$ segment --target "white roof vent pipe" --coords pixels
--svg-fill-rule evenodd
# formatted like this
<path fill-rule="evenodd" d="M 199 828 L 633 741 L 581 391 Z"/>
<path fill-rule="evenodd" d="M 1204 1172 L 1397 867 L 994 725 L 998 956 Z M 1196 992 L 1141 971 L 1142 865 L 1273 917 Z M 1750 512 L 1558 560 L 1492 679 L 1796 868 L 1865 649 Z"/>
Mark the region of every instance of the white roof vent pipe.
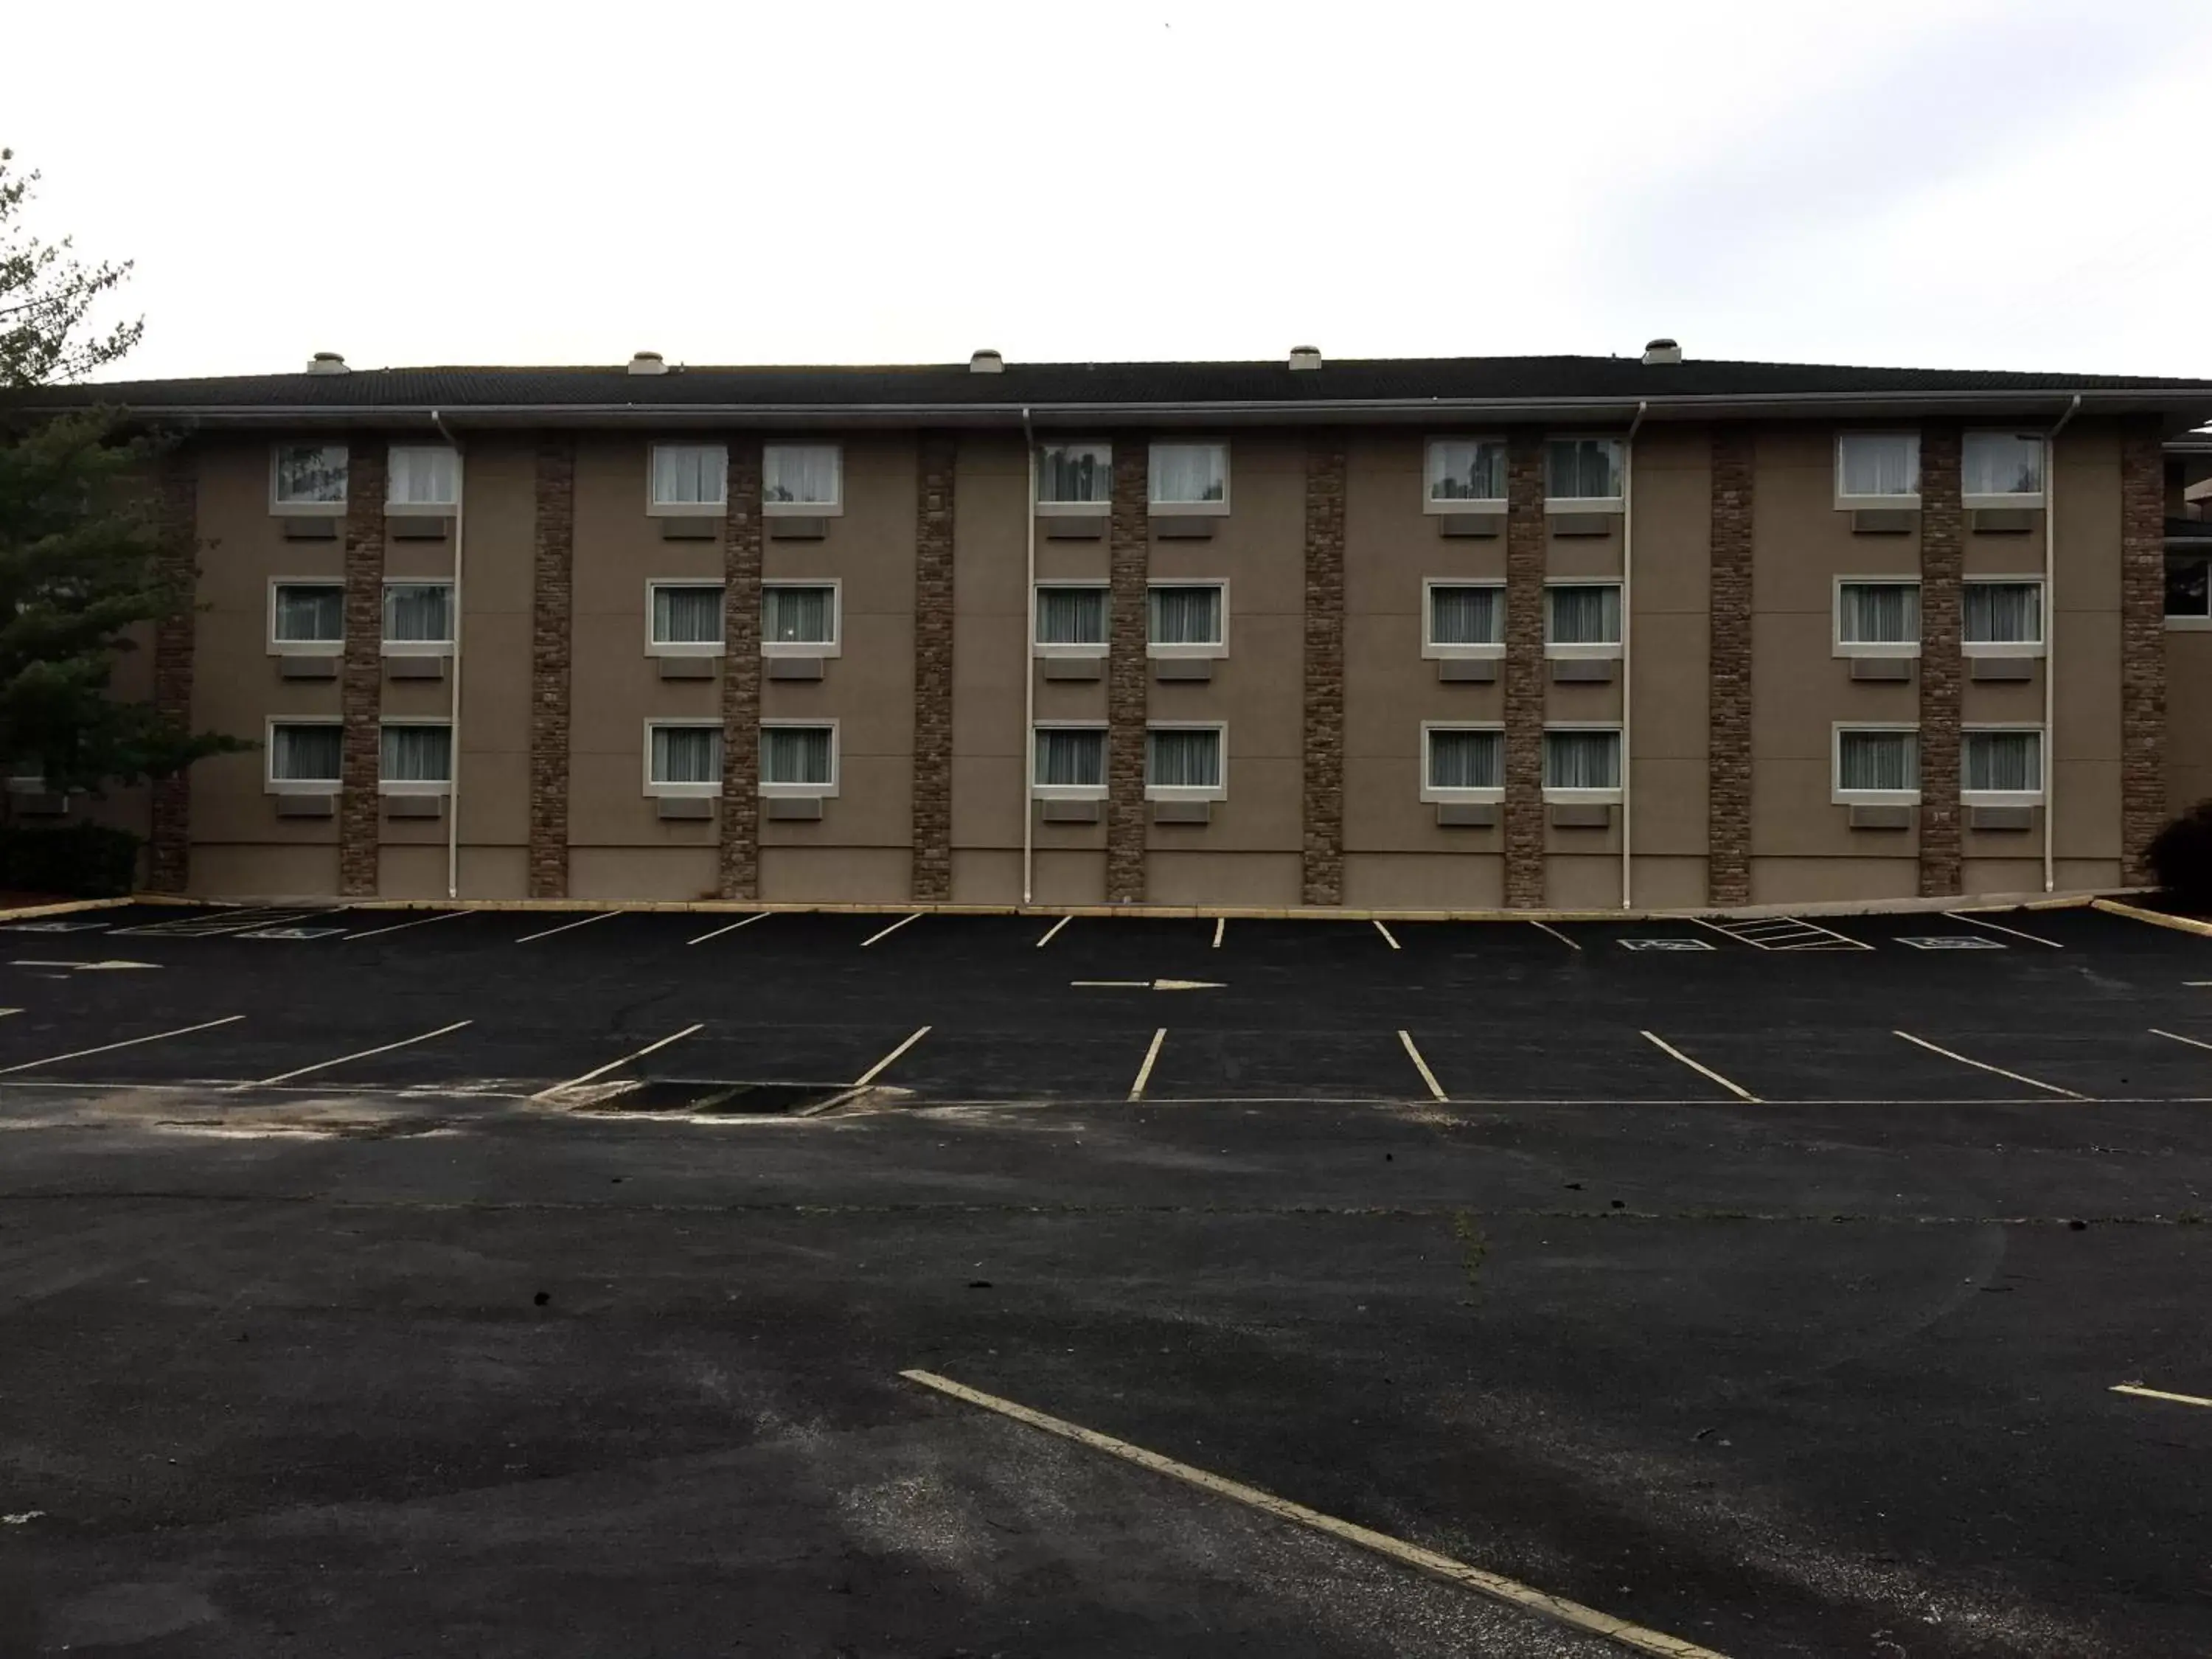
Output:
<path fill-rule="evenodd" d="M 311 374 L 343 374 L 350 372 L 342 355 L 337 352 L 319 351 L 313 354 L 307 366 L 306 372 Z"/>
<path fill-rule="evenodd" d="M 1681 349 L 1674 338 L 1659 337 L 1647 342 L 1642 358 L 1643 364 L 1648 366 L 1678 364 L 1683 361 Z"/>
<path fill-rule="evenodd" d="M 656 375 L 668 373 L 667 366 L 662 354 L 656 351 L 641 350 L 634 354 L 627 367 L 627 372 L 633 375 Z"/>
<path fill-rule="evenodd" d="M 1004 358 L 1000 351 L 991 349 L 981 349 L 972 354 L 969 367 L 970 374 L 1002 374 L 1005 368 Z"/>
<path fill-rule="evenodd" d="M 1319 370 L 1322 365 L 1322 356 L 1319 349 L 1310 345 L 1301 345 L 1291 348 L 1288 358 L 1288 368 L 1293 371 Z"/>

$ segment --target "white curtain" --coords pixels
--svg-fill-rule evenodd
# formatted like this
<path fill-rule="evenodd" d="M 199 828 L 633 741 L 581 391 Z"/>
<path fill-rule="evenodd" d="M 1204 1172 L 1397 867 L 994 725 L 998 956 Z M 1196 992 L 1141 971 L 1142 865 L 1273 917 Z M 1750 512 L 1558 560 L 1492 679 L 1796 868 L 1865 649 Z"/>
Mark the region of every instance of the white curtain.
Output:
<path fill-rule="evenodd" d="M 1911 495 L 1919 489 L 1917 438 L 1907 434 L 1852 434 L 1844 435 L 1841 443 L 1841 495 L 1857 496 Z"/>
<path fill-rule="evenodd" d="M 1610 499 L 1621 495 L 1620 474 L 1621 446 L 1618 440 L 1607 438 L 1552 440 L 1547 446 L 1547 496 L 1562 499 Z"/>
<path fill-rule="evenodd" d="M 722 504 L 726 497 L 726 451 L 722 445 L 654 445 L 653 451 L 653 501 L 659 505 L 684 505 Z"/>
<path fill-rule="evenodd" d="M 276 492 L 278 503 L 343 503 L 347 497 L 348 451 L 345 446 L 283 446 L 277 450 Z"/>
<path fill-rule="evenodd" d="M 2039 792 L 2042 787 L 2041 734 L 2037 731 L 1968 732 L 1963 737 L 1962 787 L 1968 792 Z"/>
<path fill-rule="evenodd" d="M 1844 790 L 1913 791 L 1918 787 L 1917 734 L 1910 732 L 1845 732 L 1839 734 L 1838 786 Z"/>
<path fill-rule="evenodd" d="M 1220 732 L 1214 728 L 1197 729 L 1153 729 L 1147 733 L 1147 783 L 1152 786 L 1216 788 L 1221 785 Z"/>
<path fill-rule="evenodd" d="M 1220 501 L 1225 499 L 1227 447 L 1218 444 L 1158 444 L 1151 451 L 1151 501 L 1162 505 L 1187 504 Z"/>
<path fill-rule="evenodd" d="M 410 642 L 449 642 L 453 640 L 450 584 L 446 583 L 387 584 L 385 592 L 385 636 L 388 641 Z"/>
<path fill-rule="evenodd" d="M 342 732 L 339 725 L 277 725 L 271 732 L 270 776 L 275 781 L 338 782 L 342 775 Z"/>
<path fill-rule="evenodd" d="M 1105 782 L 1106 732 L 1097 729 L 1039 728 L 1036 732 L 1036 783 L 1041 786 L 1103 787 Z"/>
<path fill-rule="evenodd" d="M 446 725 L 385 725 L 382 732 L 380 776 L 385 781 L 441 782 L 450 781 L 451 732 Z"/>
<path fill-rule="evenodd" d="M 390 504 L 401 507 L 452 507 L 458 504 L 458 469 L 455 451 L 445 447 L 393 446 L 390 451 L 388 494 Z"/>
<path fill-rule="evenodd" d="M 1968 495 L 2036 495 L 2042 490 L 2042 441 L 2038 435 L 1990 432 L 1971 432 L 1965 434 L 1962 450 L 1962 491 Z"/>
<path fill-rule="evenodd" d="M 722 767 L 722 732 L 720 727 L 657 725 L 652 728 L 651 777 L 658 784 L 714 784 L 720 782 Z"/>
<path fill-rule="evenodd" d="M 2035 643 L 2041 640 L 2040 587 L 2039 584 L 1969 581 L 1963 587 L 1963 639 L 1976 643 Z"/>
<path fill-rule="evenodd" d="M 808 446 L 771 445 L 764 448 L 764 501 L 774 503 L 823 506 L 840 504 L 840 449 L 835 445 Z"/>
<path fill-rule="evenodd" d="M 717 586 L 656 586 L 653 592 L 653 639 L 657 644 L 714 644 L 723 640 L 722 589 Z"/>
<path fill-rule="evenodd" d="M 1620 590 L 1617 585 L 1555 586 L 1547 590 L 1550 610 L 1547 642 L 1556 644 L 1618 645 L 1620 641 Z"/>
<path fill-rule="evenodd" d="M 1502 787 L 1502 734 L 1490 731 L 1431 730 L 1429 734 L 1429 785 L 1433 789 L 1460 788 L 1494 789 Z"/>
<path fill-rule="evenodd" d="M 827 726 L 768 727 L 763 731 L 762 778 L 766 782 L 828 786 L 832 781 L 832 731 Z"/>
<path fill-rule="evenodd" d="M 1040 587 L 1036 593 L 1036 642 L 1040 644 L 1103 644 L 1107 642 L 1107 590 L 1103 588 L 1066 587 Z"/>
<path fill-rule="evenodd" d="M 331 642 L 343 640 L 343 589 L 337 586 L 283 585 L 276 589 L 275 639 L 284 643 Z"/>
<path fill-rule="evenodd" d="M 763 638 L 770 642 L 827 644 L 835 641 L 833 589 L 828 586 L 763 586 Z"/>
<path fill-rule="evenodd" d="M 1149 590 L 1151 643 L 1157 644 L 1215 644 L 1221 641 L 1221 590 L 1216 586 L 1153 587 Z"/>
<path fill-rule="evenodd" d="M 1039 458 L 1038 489 L 1040 501 L 1050 503 L 1109 503 L 1111 497 L 1111 448 L 1107 444 L 1069 444 L 1044 446 Z"/>
<path fill-rule="evenodd" d="M 1437 586 L 1431 589 L 1432 642 L 1439 645 L 1495 644 L 1503 641 L 1503 617 L 1502 589 L 1488 586 Z"/>
<path fill-rule="evenodd" d="M 1840 640 L 1846 643 L 1913 643 L 1920 638 L 1919 588 L 1917 583 L 1846 583 L 1842 587 L 1840 599 Z"/>
<path fill-rule="evenodd" d="M 1546 735 L 1543 787 L 1557 789 L 1614 789 L 1620 787 L 1619 733 L 1613 731 L 1547 732 Z"/>
<path fill-rule="evenodd" d="M 1505 499 L 1504 446 L 1496 441 L 1435 441 L 1428 447 L 1428 495 L 1431 501 L 1497 501 Z"/>

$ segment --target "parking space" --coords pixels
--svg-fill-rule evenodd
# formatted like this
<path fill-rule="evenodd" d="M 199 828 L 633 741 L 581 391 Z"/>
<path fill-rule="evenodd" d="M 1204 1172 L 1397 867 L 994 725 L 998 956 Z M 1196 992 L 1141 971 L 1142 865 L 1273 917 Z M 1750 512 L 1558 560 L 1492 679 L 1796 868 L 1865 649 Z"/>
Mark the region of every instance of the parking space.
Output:
<path fill-rule="evenodd" d="M 1623 1024 L 1577 1029 L 1571 1042 L 1505 1022 L 1474 1025 L 1414 1020 L 1407 1028 L 1444 1093 L 1455 1101 L 1613 1101 L 1725 1100 L 1729 1091 L 1673 1058 L 1644 1036 L 1642 1028 Z"/>
<path fill-rule="evenodd" d="M 1393 1030 L 1373 1029 L 1349 1033 L 1217 1029 L 1163 1023 L 1164 1037 L 1147 1079 L 1143 1098 L 1153 1100 L 1248 1098 L 1409 1099 L 1425 1092 Z M 1141 1049 L 1129 1054 L 1132 1073 L 1143 1057 Z"/>

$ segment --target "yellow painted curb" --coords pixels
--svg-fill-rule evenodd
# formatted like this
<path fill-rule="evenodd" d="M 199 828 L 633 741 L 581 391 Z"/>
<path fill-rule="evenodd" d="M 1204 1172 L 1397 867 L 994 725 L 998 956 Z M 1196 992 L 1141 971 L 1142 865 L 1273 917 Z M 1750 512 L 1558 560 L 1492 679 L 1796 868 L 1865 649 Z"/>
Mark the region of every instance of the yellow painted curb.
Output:
<path fill-rule="evenodd" d="M 2110 899 L 2099 898 L 2092 901 L 2092 908 L 2101 911 L 2172 930 L 2212 938 L 2212 923 L 2172 915 L 2127 904 Z"/>
<path fill-rule="evenodd" d="M 29 919 L 126 906 L 141 901 L 130 896 L 74 901 L 0 910 L 0 921 Z"/>

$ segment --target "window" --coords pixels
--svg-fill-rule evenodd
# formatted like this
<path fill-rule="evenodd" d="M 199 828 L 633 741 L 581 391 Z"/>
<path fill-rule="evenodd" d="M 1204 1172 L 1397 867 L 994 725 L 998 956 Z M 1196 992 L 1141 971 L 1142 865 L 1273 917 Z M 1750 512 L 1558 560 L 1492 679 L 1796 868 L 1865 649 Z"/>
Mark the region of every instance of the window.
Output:
<path fill-rule="evenodd" d="M 836 726 L 829 723 L 764 723 L 761 733 L 760 793 L 765 795 L 822 796 L 836 793 Z"/>
<path fill-rule="evenodd" d="M 1425 467 L 1425 509 L 1432 513 L 1501 510 L 1506 502 L 1506 446 L 1502 440 L 1462 439 L 1434 439 L 1427 443 Z"/>
<path fill-rule="evenodd" d="M 771 582 L 762 586 L 763 654 L 826 655 L 836 653 L 839 648 L 840 592 L 839 584 Z"/>
<path fill-rule="evenodd" d="M 1039 585 L 1036 592 L 1036 645 L 1050 653 L 1094 654 L 1109 646 L 1109 589 L 1101 586 Z"/>
<path fill-rule="evenodd" d="M 383 646 L 386 654 L 435 654 L 449 650 L 453 641 L 452 588 L 450 581 L 386 581 L 384 590 L 384 624 Z"/>
<path fill-rule="evenodd" d="M 274 792 L 325 793 L 338 788 L 342 776 L 343 736 L 340 722 L 333 721 L 270 721 L 266 746 L 268 787 Z"/>
<path fill-rule="evenodd" d="M 1038 447 L 1037 496 L 1038 510 L 1047 514 L 1105 511 L 1110 507 L 1112 476 L 1111 445 L 1104 442 L 1049 443 Z"/>
<path fill-rule="evenodd" d="M 386 721 L 382 725 L 379 776 L 380 792 L 386 793 L 443 793 L 450 788 L 452 750 L 450 726 L 445 722 Z"/>
<path fill-rule="evenodd" d="M 302 515 L 334 514 L 343 511 L 347 500 L 348 450 L 345 445 L 278 445 L 272 455 L 271 506 L 275 513 Z"/>
<path fill-rule="evenodd" d="M 2168 552 L 2166 556 L 2166 592 L 2164 612 L 2169 624 L 2191 625 L 2212 623 L 2212 549 L 2203 552 Z"/>
<path fill-rule="evenodd" d="M 2043 791 L 2042 732 L 2039 727 L 1966 728 L 1961 735 L 1961 799 L 1966 805 L 2023 805 L 2041 800 Z"/>
<path fill-rule="evenodd" d="M 1967 655 L 2040 653 L 2043 641 L 2041 581 L 2031 579 L 1967 580 L 1963 583 L 1962 648 Z"/>
<path fill-rule="evenodd" d="M 1837 444 L 1837 496 L 1838 507 L 1909 507 L 1919 506 L 1919 438 L 1916 433 L 1848 432 L 1838 434 Z"/>
<path fill-rule="evenodd" d="M 1622 495 L 1622 442 L 1618 439 L 1607 437 L 1553 438 L 1547 443 L 1547 507 L 1571 510 L 1619 507 Z"/>
<path fill-rule="evenodd" d="M 1166 656 L 1225 656 L 1226 583 L 1158 583 L 1148 588 L 1148 636 L 1150 654 Z"/>
<path fill-rule="evenodd" d="M 1961 477 L 1963 505 L 1968 507 L 2035 507 L 2042 505 L 2044 443 L 2040 434 L 1970 430 L 1963 435 Z"/>
<path fill-rule="evenodd" d="M 1834 654 L 1840 656 L 1917 657 L 1920 652 L 1919 585 L 1917 581 L 1839 579 L 1837 586 Z"/>
<path fill-rule="evenodd" d="M 1103 799 L 1106 793 L 1107 732 L 1103 726 L 1039 726 L 1035 731 L 1034 793 L 1038 796 L 1058 799 Z"/>
<path fill-rule="evenodd" d="M 710 797 L 720 794 L 723 760 L 723 731 L 720 720 L 647 721 L 646 793 L 648 796 Z"/>
<path fill-rule="evenodd" d="M 1490 801 L 1503 799 L 1503 735 L 1501 728 L 1423 724 L 1424 751 L 1422 801 Z"/>
<path fill-rule="evenodd" d="M 1218 725 L 1203 726 L 1152 726 L 1147 727 L 1146 784 L 1147 799 L 1225 799 L 1223 759 L 1225 728 Z"/>
<path fill-rule="evenodd" d="M 830 514 L 842 512 L 842 451 L 837 445 L 769 444 L 763 449 L 763 511 L 772 514 Z"/>
<path fill-rule="evenodd" d="M 654 444 L 651 451 L 649 512 L 667 516 L 719 514 L 726 509 L 727 451 L 722 444 L 698 445 Z"/>
<path fill-rule="evenodd" d="M 1464 583 L 1431 580 L 1424 582 L 1425 605 L 1424 654 L 1431 657 L 1475 657 L 1503 654 L 1505 592 L 1502 582 Z"/>
<path fill-rule="evenodd" d="M 459 467 L 457 453 L 447 447 L 392 446 L 389 452 L 387 510 L 395 513 L 453 511 L 459 504 Z"/>
<path fill-rule="evenodd" d="M 1547 727 L 1545 733 L 1542 787 L 1546 800 L 1598 803 L 1617 799 L 1620 787 L 1620 733 L 1617 727 Z"/>
<path fill-rule="evenodd" d="M 1151 445 L 1149 501 L 1152 512 L 1176 514 L 1225 514 L 1228 509 L 1228 445 L 1224 442 L 1158 442 Z"/>
<path fill-rule="evenodd" d="M 648 582 L 648 653 L 672 656 L 721 655 L 725 647 L 722 585 L 656 580 Z"/>
<path fill-rule="evenodd" d="M 1836 727 L 1833 799 L 1838 804 L 1911 805 L 1919 800 L 1917 730 L 1911 726 L 1863 728 Z"/>
<path fill-rule="evenodd" d="M 1548 654 L 1555 656 L 1619 655 L 1621 646 L 1621 589 L 1619 584 L 1551 584 L 1547 586 L 1546 645 Z"/>
<path fill-rule="evenodd" d="M 271 583 L 270 640 L 274 647 L 312 647 L 320 654 L 334 653 L 343 648 L 344 628 L 344 592 L 343 584 L 335 582 L 296 582 L 279 580 Z"/>

